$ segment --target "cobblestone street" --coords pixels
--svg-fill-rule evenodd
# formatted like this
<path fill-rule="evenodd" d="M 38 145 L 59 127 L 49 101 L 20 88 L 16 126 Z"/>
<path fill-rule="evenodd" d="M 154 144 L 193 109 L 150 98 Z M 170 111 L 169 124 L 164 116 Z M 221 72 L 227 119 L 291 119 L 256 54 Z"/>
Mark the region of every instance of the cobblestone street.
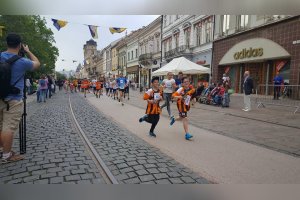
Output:
<path fill-rule="evenodd" d="M 68 95 L 60 92 L 47 101 L 47 103 L 36 103 L 33 99 L 27 106 L 28 111 L 27 126 L 27 151 L 25 160 L 14 163 L 4 164 L 0 165 L 0 183 L 33 183 L 42 184 L 63 183 L 74 184 L 105 183 L 98 170 L 94 162 L 89 155 L 71 120 L 70 109 L 68 103 Z M 151 183 L 155 184 L 204 183 L 209 183 L 206 179 L 202 178 L 153 147 L 132 134 L 127 130 L 119 126 L 100 113 L 83 99 L 83 97 L 76 94 L 71 94 L 72 106 L 78 121 L 91 142 L 114 175 L 119 183 Z M 14 149 L 18 151 L 18 134 L 15 135 Z"/>

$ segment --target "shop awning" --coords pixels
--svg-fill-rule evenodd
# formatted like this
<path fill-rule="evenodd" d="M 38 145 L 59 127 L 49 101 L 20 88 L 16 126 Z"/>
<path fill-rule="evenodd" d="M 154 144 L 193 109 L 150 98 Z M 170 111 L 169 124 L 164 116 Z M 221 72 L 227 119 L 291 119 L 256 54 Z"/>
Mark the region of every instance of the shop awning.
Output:
<path fill-rule="evenodd" d="M 230 49 L 227 52 L 222 58 L 219 63 L 219 65 L 237 64 L 239 63 L 256 62 L 267 60 L 277 59 L 282 58 L 286 58 L 290 57 L 290 55 L 283 47 L 271 40 L 264 38 L 252 38 L 254 39 L 249 39 L 236 44 Z"/>

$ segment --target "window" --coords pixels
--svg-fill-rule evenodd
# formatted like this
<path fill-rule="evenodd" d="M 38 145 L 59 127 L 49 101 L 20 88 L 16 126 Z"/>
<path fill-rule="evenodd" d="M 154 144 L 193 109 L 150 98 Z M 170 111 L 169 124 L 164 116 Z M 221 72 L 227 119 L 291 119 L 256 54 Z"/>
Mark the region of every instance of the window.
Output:
<path fill-rule="evenodd" d="M 156 52 L 159 52 L 160 50 L 160 41 L 157 37 L 156 44 L 157 47 Z"/>
<path fill-rule="evenodd" d="M 163 17 L 163 26 L 166 27 L 167 25 L 167 16 L 165 14 Z"/>
<path fill-rule="evenodd" d="M 231 15 L 223 15 L 223 19 L 222 30 L 223 33 L 227 33 L 228 29 L 229 30 L 230 16 Z"/>
<path fill-rule="evenodd" d="M 128 62 L 130 59 L 130 52 L 128 52 Z"/>
<path fill-rule="evenodd" d="M 188 49 L 190 46 L 190 28 L 186 28 L 188 29 L 185 29 L 185 44 L 187 47 Z"/>
<path fill-rule="evenodd" d="M 176 15 L 176 20 L 180 19 L 179 18 L 179 15 Z"/>
<path fill-rule="evenodd" d="M 238 21 L 238 23 L 239 27 L 237 28 L 241 29 L 245 29 L 248 25 L 249 20 L 249 16 L 247 15 L 240 15 Z"/>
<path fill-rule="evenodd" d="M 208 20 L 205 24 L 205 39 L 206 37 L 205 42 L 207 43 L 211 41 L 211 24 L 212 26 L 211 22 L 208 22 Z"/>
<path fill-rule="evenodd" d="M 131 58 L 133 61 L 133 51 L 131 51 Z"/>
<path fill-rule="evenodd" d="M 147 52 L 147 48 L 146 43 L 144 47 L 145 49 L 145 55 Z"/>
<path fill-rule="evenodd" d="M 166 53 L 167 49 L 167 43 L 168 42 L 164 41 L 164 55 Z"/>
<path fill-rule="evenodd" d="M 136 49 L 136 59 L 138 56 L 138 49 Z"/>
<path fill-rule="evenodd" d="M 169 15 L 169 25 L 172 24 L 172 15 Z"/>
<path fill-rule="evenodd" d="M 170 37 L 169 42 L 169 52 L 172 48 L 172 39 Z"/>
<path fill-rule="evenodd" d="M 179 46 L 179 34 L 178 32 L 175 36 L 175 48 L 178 48 Z"/>
<path fill-rule="evenodd" d="M 197 25 L 195 29 L 196 29 L 196 45 L 199 46 L 201 45 L 201 26 Z"/>

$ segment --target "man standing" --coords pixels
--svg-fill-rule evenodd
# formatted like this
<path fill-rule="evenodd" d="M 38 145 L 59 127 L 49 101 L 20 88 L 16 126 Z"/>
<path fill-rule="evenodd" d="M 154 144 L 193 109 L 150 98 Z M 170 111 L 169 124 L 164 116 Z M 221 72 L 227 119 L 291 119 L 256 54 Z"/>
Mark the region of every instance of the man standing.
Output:
<path fill-rule="evenodd" d="M 281 85 L 284 83 L 283 80 L 283 79 L 279 74 L 279 72 L 276 72 L 276 75 L 274 79 L 273 78 L 274 88 L 274 100 L 279 100 L 280 92 Z"/>
<path fill-rule="evenodd" d="M 245 71 L 244 76 L 244 82 L 243 86 L 244 90 L 244 109 L 241 110 L 245 111 L 246 111 L 246 112 L 251 110 L 251 104 L 250 95 L 252 94 L 253 86 L 253 81 L 251 77 L 250 78 L 250 73 L 249 71 Z"/>
<path fill-rule="evenodd" d="M 176 86 L 175 91 L 177 91 L 182 85 L 183 72 L 179 72 L 178 74 L 178 78 L 176 79 L 175 80 Z"/>
<path fill-rule="evenodd" d="M 173 116 L 171 114 L 170 102 L 172 98 L 172 94 L 174 89 L 176 88 L 176 84 L 174 78 L 173 80 L 173 76 L 172 72 L 168 72 L 167 75 L 167 79 L 164 79 L 162 83 L 163 89 L 163 97 L 165 101 L 165 103 L 161 106 L 161 110 L 162 109 L 167 106 L 167 109 L 170 120 Z"/>
<path fill-rule="evenodd" d="M 22 115 L 23 101 L 24 77 L 26 71 L 36 69 L 41 65 L 39 61 L 34 54 L 30 52 L 28 46 L 21 43 L 21 37 L 16 34 L 12 33 L 7 36 L 6 40 L 7 44 L 7 51 L 1 53 L 0 57 L 1 61 L 7 61 L 10 59 L 16 58 L 22 48 L 23 48 L 29 58 L 18 58 L 15 62 L 11 64 L 11 79 L 10 83 L 11 87 L 9 94 L 0 100 L 0 149 L 3 149 L 3 154 L 1 159 L 2 163 L 12 162 L 24 159 L 24 157 L 20 155 L 16 155 L 12 150 L 13 138 L 14 138 L 13 134 L 18 128 L 20 120 Z"/>

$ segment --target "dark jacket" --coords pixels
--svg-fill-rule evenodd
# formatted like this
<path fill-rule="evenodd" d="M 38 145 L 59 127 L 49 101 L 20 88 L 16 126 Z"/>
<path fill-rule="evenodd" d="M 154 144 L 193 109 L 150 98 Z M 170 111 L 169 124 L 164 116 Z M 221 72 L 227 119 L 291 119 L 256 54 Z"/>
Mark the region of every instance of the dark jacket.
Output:
<path fill-rule="evenodd" d="M 251 77 L 248 77 L 246 81 L 244 81 L 244 92 L 246 95 L 250 95 L 252 93 L 253 87 L 253 81 Z"/>

